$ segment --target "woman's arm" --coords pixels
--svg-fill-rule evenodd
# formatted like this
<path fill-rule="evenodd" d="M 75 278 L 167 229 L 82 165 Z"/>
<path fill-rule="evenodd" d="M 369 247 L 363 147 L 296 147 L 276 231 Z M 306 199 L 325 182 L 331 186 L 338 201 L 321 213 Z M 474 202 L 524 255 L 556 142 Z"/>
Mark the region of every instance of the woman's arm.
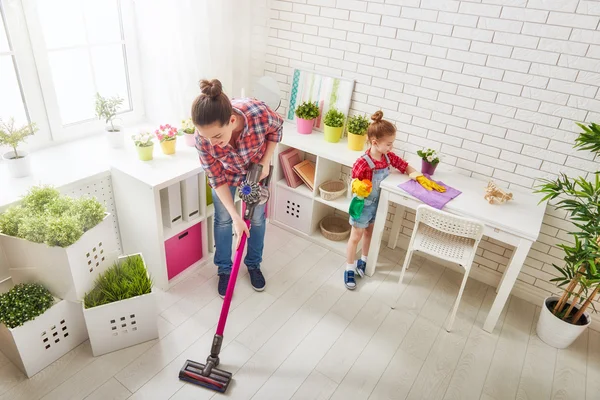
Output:
<path fill-rule="evenodd" d="M 276 147 L 277 146 L 277 142 L 269 141 L 267 140 L 267 144 L 265 153 L 260 161 L 260 163 L 263 167 L 262 172 L 260 179 L 261 180 L 267 177 L 267 176 L 269 172 L 269 166 Z"/>

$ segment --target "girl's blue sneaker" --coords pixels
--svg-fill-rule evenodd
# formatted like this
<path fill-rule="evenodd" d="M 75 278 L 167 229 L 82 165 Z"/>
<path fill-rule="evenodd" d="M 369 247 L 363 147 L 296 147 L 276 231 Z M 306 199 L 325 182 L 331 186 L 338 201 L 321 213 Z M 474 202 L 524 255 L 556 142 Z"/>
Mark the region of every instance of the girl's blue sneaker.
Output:
<path fill-rule="evenodd" d="M 365 276 L 366 264 L 367 263 L 360 259 L 357 261 L 357 265 L 356 270 L 359 276 L 362 278 Z"/>
<path fill-rule="evenodd" d="M 349 270 L 345 270 L 344 273 L 344 283 L 347 288 L 351 290 L 354 290 L 356 286 L 355 278 L 355 274 L 354 271 Z"/>

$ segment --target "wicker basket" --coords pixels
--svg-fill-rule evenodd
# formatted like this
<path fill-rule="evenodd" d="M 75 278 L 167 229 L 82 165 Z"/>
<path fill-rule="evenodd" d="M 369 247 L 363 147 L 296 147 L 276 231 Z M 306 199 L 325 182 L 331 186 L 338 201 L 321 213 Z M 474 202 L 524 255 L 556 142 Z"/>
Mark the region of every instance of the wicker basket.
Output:
<path fill-rule="evenodd" d="M 341 180 L 332 180 L 323 183 L 319 187 L 320 195 L 323 199 L 328 201 L 332 201 L 342 196 L 347 190 L 347 186 L 345 182 Z"/>
<path fill-rule="evenodd" d="M 351 227 L 347 219 L 335 215 L 331 215 L 323 218 L 320 222 L 320 228 L 323 235 L 326 238 L 333 241 L 341 241 L 346 239 L 349 235 L 351 231 Z"/>

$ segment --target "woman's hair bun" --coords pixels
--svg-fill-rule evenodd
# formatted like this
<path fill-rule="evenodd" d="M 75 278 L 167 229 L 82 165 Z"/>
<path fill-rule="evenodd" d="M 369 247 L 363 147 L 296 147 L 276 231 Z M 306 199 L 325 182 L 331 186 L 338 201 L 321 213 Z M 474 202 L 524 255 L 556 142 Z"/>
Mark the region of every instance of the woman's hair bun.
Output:
<path fill-rule="evenodd" d="M 222 92 L 222 86 L 221 82 L 217 79 L 207 80 L 205 79 L 200 81 L 200 87 L 201 91 L 204 95 L 208 96 L 212 99 L 217 98 Z"/>
<path fill-rule="evenodd" d="M 383 117 L 383 113 L 380 109 L 379 111 L 376 111 L 371 117 L 372 121 L 376 122 L 376 123 L 381 121 Z"/>

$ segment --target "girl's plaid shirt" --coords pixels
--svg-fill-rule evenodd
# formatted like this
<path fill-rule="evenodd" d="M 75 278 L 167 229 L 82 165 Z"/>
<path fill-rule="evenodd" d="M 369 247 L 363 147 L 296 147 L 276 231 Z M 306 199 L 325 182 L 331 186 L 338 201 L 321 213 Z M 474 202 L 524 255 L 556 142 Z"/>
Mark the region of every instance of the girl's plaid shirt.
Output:
<path fill-rule="evenodd" d="M 242 99 L 232 99 L 233 110 L 245 118 L 245 126 L 244 130 L 237 139 L 237 150 L 228 144 L 223 148 L 211 145 L 210 141 L 196 134 L 196 147 L 198 151 L 202 167 L 207 174 L 210 186 L 216 188 L 224 184 L 231 186 L 239 186 L 243 180 L 251 163 L 258 163 L 264 155 L 267 147 L 267 141 L 280 142 L 282 137 L 283 118 L 267 106 L 264 102 L 255 99 L 246 98 Z"/>

